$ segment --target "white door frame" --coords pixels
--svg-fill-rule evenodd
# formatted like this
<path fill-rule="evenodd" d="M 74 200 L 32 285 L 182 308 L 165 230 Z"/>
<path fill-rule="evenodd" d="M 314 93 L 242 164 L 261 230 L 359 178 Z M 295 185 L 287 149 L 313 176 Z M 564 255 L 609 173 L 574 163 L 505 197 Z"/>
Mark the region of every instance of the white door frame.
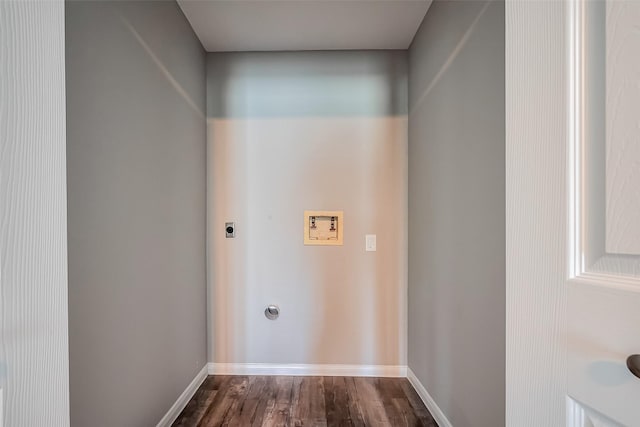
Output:
<path fill-rule="evenodd" d="M 506 425 L 520 427 L 533 426 L 563 426 L 566 422 L 567 371 L 566 340 L 567 263 L 558 261 L 567 259 L 567 195 L 566 178 L 569 94 L 568 90 L 569 62 L 566 57 L 569 50 L 568 4 L 560 0 L 506 0 L 505 10 L 506 148 Z"/>

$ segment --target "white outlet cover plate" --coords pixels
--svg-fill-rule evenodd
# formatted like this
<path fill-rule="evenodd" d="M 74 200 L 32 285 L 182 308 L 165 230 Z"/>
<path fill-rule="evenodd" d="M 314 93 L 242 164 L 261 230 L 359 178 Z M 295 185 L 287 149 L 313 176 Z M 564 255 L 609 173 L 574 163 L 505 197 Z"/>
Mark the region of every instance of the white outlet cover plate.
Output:
<path fill-rule="evenodd" d="M 365 237 L 365 247 L 366 251 L 376 251 L 376 235 L 374 234 L 367 234 Z"/>

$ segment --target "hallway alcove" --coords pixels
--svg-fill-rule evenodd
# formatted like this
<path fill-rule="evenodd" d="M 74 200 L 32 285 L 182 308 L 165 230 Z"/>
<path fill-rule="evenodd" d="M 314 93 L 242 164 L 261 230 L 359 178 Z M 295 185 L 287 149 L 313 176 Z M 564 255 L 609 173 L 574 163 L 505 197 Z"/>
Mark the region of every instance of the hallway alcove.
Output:
<path fill-rule="evenodd" d="M 36 403 L 68 389 L 68 414 L 48 425 L 86 427 L 197 425 L 215 425 L 238 419 L 232 412 L 220 417 L 222 409 L 263 405 L 265 425 L 319 424 L 505 426 L 505 4 L 499 1 L 364 0 L 252 1 L 49 1 L 48 5 L 63 33 L 38 39 L 59 47 L 61 102 L 50 108 L 65 111 L 64 162 L 56 165 L 65 198 L 68 256 L 68 289 L 60 281 L 59 298 L 68 297 L 68 343 L 48 347 L 68 369 L 46 393 L 28 388 Z M 343 213 L 343 245 L 304 245 L 304 211 L 339 211 Z M 7 379 L 5 426 L 38 426 L 41 420 L 17 403 L 18 393 Z M 17 352 L 9 352 L 5 363 L 39 371 Z M 295 396 L 314 395 L 308 408 L 294 409 Z M 263 312 L 272 303 L 280 308 L 279 318 L 269 321 Z M 325 413 L 316 419 L 309 415 L 319 400 Z M 365 248 L 365 236 L 376 235 L 376 250 Z M 226 223 L 234 223 L 235 237 L 226 237 Z"/>
<path fill-rule="evenodd" d="M 401 49 L 271 49 L 244 52 L 232 43 L 250 42 L 250 31 L 237 41 L 230 30 L 227 42 L 235 51 L 206 52 L 202 45 L 220 40 L 221 34 L 207 34 L 218 14 L 235 13 L 238 27 L 254 14 L 203 2 L 66 2 L 67 141 L 71 422 L 76 425 L 147 425 L 156 423 L 193 381 L 205 374 L 240 374 L 409 376 L 437 403 L 436 421 L 458 425 L 500 425 L 504 408 L 504 39 L 504 10 L 501 2 L 399 2 L 426 17 Z M 316 209 L 344 211 L 344 244 L 340 246 L 304 246 L 302 237 L 303 211 Z M 304 20 L 308 11 L 291 6 L 272 14 Z M 264 318 L 263 310 L 276 303 L 282 312 L 275 322 Z M 377 235 L 377 251 L 364 251 L 364 236 Z M 225 238 L 225 222 L 235 222 L 235 238 Z M 255 26 L 256 39 L 264 28 Z"/>

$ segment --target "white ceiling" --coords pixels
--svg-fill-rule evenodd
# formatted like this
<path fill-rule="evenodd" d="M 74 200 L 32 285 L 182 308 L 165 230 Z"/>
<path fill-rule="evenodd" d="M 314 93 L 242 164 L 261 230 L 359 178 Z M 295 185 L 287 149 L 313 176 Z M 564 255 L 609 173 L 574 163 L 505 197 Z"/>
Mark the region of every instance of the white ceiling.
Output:
<path fill-rule="evenodd" d="M 404 49 L 408 48 L 431 3 L 431 0 L 177 0 L 185 15 L 207 51 L 335 50 L 340 49 Z"/>

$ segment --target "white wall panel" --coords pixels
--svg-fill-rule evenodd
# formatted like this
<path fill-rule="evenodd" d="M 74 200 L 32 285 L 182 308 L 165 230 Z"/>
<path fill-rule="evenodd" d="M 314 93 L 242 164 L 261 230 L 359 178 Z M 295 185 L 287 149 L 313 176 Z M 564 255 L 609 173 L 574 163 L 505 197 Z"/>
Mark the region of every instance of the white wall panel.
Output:
<path fill-rule="evenodd" d="M 56 427 L 69 425 L 67 293 L 67 247 L 65 149 L 64 1 L 2 1 L 0 7 L 0 286 L 2 333 L 2 345 L 0 379 L 4 397 L 4 425 L 14 427 Z"/>
<path fill-rule="evenodd" d="M 566 370 L 566 355 L 563 343 L 566 320 L 566 220 L 566 142 L 567 128 L 566 93 L 567 57 L 566 4 L 561 1 L 533 1 L 507 0 L 506 5 L 506 299 L 506 425 L 519 427 L 536 426 L 560 426 L 565 424 Z"/>

